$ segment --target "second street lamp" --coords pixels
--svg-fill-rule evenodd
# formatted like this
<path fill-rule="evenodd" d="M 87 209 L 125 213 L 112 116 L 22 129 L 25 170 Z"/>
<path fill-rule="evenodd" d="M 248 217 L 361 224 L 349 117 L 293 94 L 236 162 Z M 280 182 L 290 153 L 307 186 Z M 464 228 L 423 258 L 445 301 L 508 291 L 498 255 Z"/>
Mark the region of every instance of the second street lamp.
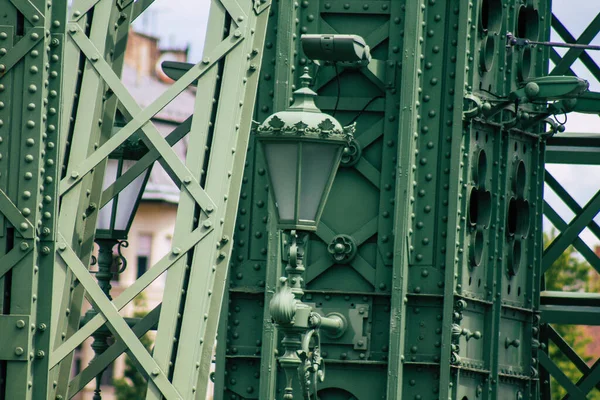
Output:
<path fill-rule="evenodd" d="M 335 335 L 341 335 L 346 329 L 347 323 L 343 316 L 333 315 L 322 316 L 314 311 L 310 305 L 302 302 L 304 283 L 304 253 L 309 233 L 316 230 L 343 153 L 352 137 L 354 126 L 343 128 L 335 118 L 322 112 L 313 102 L 317 94 L 309 88 L 310 77 L 306 68 L 301 79 L 302 87 L 294 92 L 294 102 L 287 110 L 273 114 L 257 129 L 256 137 L 261 144 L 265 156 L 272 195 L 276 205 L 278 226 L 288 238 L 287 242 L 289 251 L 285 277 L 280 278 L 280 285 L 270 304 L 271 316 L 284 335 L 282 343 L 286 353 L 278 359 L 286 374 L 287 382 L 283 399 L 293 400 L 293 378 L 299 374 L 303 395 L 307 398 L 311 386 L 324 378 L 323 360 L 320 355 L 320 342 L 319 329 L 323 328 Z"/>
<path fill-rule="evenodd" d="M 97 263 L 98 268 L 95 272 L 98 285 L 110 300 L 111 282 L 114 273 L 113 266 L 115 262 L 113 255 L 113 248 L 118 245 L 118 257 L 121 263 L 120 268 L 116 273 L 122 273 L 126 266 L 126 261 L 121 252 L 121 247 L 128 247 L 127 237 L 141 199 L 152 168 L 149 167 L 116 195 L 99 210 L 96 229 L 95 240 L 99 247 Z M 147 152 L 146 146 L 134 135 L 109 155 L 104 175 L 103 190 L 111 186 L 138 160 Z M 92 335 L 94 339 L 92 347 L 97 357 L 105 351 L 109 346 L 108 340 L 112 335 L 107 326 L 103 325 Z M 101 400 L 101 393 L 100 388 L 103 371 L 96 378 L 96 385 L 93 400 Z M 113 135 L 124 126 L 124 122 L 118 113 L 113 130 Z M 86 314 L 82 322 L 84 323 L 92 319 L 98 313 L 92 307 Z"/>

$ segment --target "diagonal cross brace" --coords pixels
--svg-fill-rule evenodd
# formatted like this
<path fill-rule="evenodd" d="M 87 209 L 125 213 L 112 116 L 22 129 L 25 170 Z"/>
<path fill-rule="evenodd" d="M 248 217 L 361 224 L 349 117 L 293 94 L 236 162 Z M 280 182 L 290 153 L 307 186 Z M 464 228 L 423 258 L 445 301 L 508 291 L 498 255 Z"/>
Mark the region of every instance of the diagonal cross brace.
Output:
<path fill-rule="evenodd" d="M 21 212 L 0 188 L 0 213 L 6 217 L 11 224 L 17 228 L 22 236 L 27 239 L 34 239 L 34 228 L 31 222 L 26 218 L 25 218 Z"/>
<path fill-rule="evenodd" d="M 578 235 L 574 240 L 573 245 L 575 248 L 598 273 L 600 273 L 600 259 Z M 558 230 L 561 231 L 565 230 L 568 226 L 568 225 L 550 205 L 544 200 L 544 206 L 543 213 Z"/>
<path fill-rule="evenodd" d="M 594 387 L 598 388 L 600 381 L 600 359 L 595 362 L 593 366 L 586 371 L 576 384 L 579 389 L 584 393 L 589 393 Z"/>
<path fill-rule="evenodd" d="M 567 52 L 562 58 L 559 64 L 556 65 L 551 74 L 554 75 L 563 75 L 567 69 L 571 67 L 576 60 L 584 53 L 584 50 L 574 48 L 567 51 Z M 596 36 L 600 30 L 600 12 L 579 37 L 575 43 L 578 44 L 588 45 Z"/>
<path fill-rule="evenodd" d="M 553 241 L 543 253 L 542 264 L 542 272 L 544 273 L 551 267 L 554 262 L 569 246 L 586 226 L 590 223 L 600 210 L 600 190 L 586 205 L 579 214 L 575 217 L 564 231 L 560 233 L 558 237 Z"/>
<path fill-rule="evenodd" d="M 201 227 L 190 233 L 177 249 L 173 249 L 173 251 L 165 256 L 119 295 L 113 302 L 113 306 L 119 311 L 124 307 L 153 282 L 165 271 L 181 258 L 186 255 L 188 251 L 206 237 L 209 233 L 213 231 L 212 227 L 209 228 Z M 73 351 L 94 332 L 102 326 L 107 320 L 102 314 L 97 314 L 72 336 L 53 351 L 49 365 L 52 368 Z"/>
<path fill-rule="evenodd" d="M 125 344 L 121 341 L 117 341 L 102 353 L 96 356 L 89 365 L 69 382 L 68 399 L 72 398 L 100 373 L 106 369 L 108 365 L 121 355 L 127 348 Z M 139 339 L 144 335 L 158 323 L 158 318 L 160 314 L 161 305 L 159 304 L 136 324 L 131 328 Z"/>
<path fill-rule="evenodd" d="M 208 57 L 201 63 L 192 68 L 152 104 L 142 111 L 120 80 L 103 58 L 99 56 L 94 46 L 83 33 L 77 24 L 70 25 L 70 31 L 75 42 L 88 58 L 92 60 L 92 65 L 119 99 L 126 111 L 137 116 L 90 156 L 78 167 L 70 173 L 71 177 L 63 179 L 60 186 L 62 195 L 76 184 L 92 169 L 112 152 L 125 140 L 140 128 L 143 132 L 147 143 L 151 148 L 155 148 L 162 156 L 161 163 L 165 169 L 172 171 L 175 176 L 186 184 L 186 188 L 203 209 L 215 208 L 214 202 L 207 195 L 187 168 L 181 161 L 158 131 L 149 120 L 195 80 L 208 71 L 213 65 L 241 42 L 243 35 L 231 37 L 220 44 L 215 50 L 215 59 Z"/>
<path fill-rule="evenodd" d="M 42 40 L 44 36 L 44 28 L 32 28 L 29 33 L 28 37 L 24 37 L 13 47 L 5 55 L 0 57 L 0 78 L 7 74 L 14 66 L 38 44 L 38 42 Z"/>
<path fill-rule="evenodd" d="M 375 269 L 360 255 L 356 254 L 354 259 L 349 265 L 369 283 L 373 286 L 375 285 Z M 311 282 L 327 270 L 334 263 L 328 255 L 322 257 L 307 267 L 307 272 L 306 283 Z M 377 232 L 377 226 L 378 216 L 368 222 L 356 231 L 350 235 L 355 241 L 355 245 L 358 247 L 371 237 Z M 321 221 L 316 232 L 317 236 L 327 244 L 332 241 L 336 234 L 331 228 Z"/>
<path fill-rule="evenodd" d="M 570 43 L 574 43 L 575 39 L 566 28 L 554 14 L 552 17 L 552 27 L 564 41 Z M 600 83 L 600 69 L 596 63 L 587 52 L 583 52 L 579 57 L 584 65 Z M 553 62 L 557 65 L 559 64 L 561 59 L 555 51 L 556 50 L 552 49 L 553 58 Z"/>
<path fill-rule="evenodd" d="M 71 22 L 77 22 L 89 12 L 100 0 L 79 0 L 72 5 L 71 10 L 72 15 Z"/>
<path fill-rule="evenodd" d="M 540 351 L 538 356 L 540 365 L 552 376 L 553 376 L 560 385 L 572 396 L 577 396 L 574 398 L 581 399 L 585 399 L 585 396 L 582 392 L 564 373 L 550 358 L 546 352 Z"/>
<path fill-rule="evenodd" d="M 9 271 L 22 259 L 28 254 L 32 251 L 33 247 L 30 239 L 30 241 L 22 242 L 20 246 L 15 247 L 1 258 L 0 259 L 0 279 Z"/>
<path fill-rule="evenodd" d="M 545 182 L 559 197 L 569 208 L 573 213 L 577 214 L 581 213 L 582 209 L 580 205 L 573 198 L 556 179 L 546 169 L 545 174 Z M 591 232 L 600 240 L 600 227 L 596 222 L 592 220 L 588 226 Z"/>
<path fill-rule="evenodd" d="M 131 355 L 150 378 L 149 382 L 153 383 L 167 399 L 183 399 L 170 382 L 165 372 L 161 370 L 155 361 L 120 314 L 114 305 L 98 285 L 92 276 L 73 250 L 67 244 L 60 234 L 58 246 L 60 256 L 79 281 L 86 291 L 89 299 L 95 309 L 105 317 L 109 328 L 115 336 L 123 342 L 129 350 Z"/>
<path fill-rule="evenodd" d="M 18 9 L 21 14 L 33 25 L 44 25 L 45 15 L 29 0 L 10 0 L 14 7 Z"/>
<path fill-rule="evenodd" d="M 159 153 L 156 149 L 152 148 L 146 154 L 124 173 L 112 184 L 107 188 L 103 192 L 99 209 L 105 206 L 111 199 L 117 195 L 128 185 L 132 182 L 156 161 L 161 157 Z M 165 139 L 171 147 L 184 137 L 189 132 L 191 125 L 192 117 L 190 116 L 169 134 Z"/>
<path fill-rule="evenodd" d="M 548 323 L 544 329 L 545 334 L 557 347 L 573 364 L 582 374 L 586 373 L 589 369 L 586 363 L 579 356 L 570 346 L 558 332 Z"/>

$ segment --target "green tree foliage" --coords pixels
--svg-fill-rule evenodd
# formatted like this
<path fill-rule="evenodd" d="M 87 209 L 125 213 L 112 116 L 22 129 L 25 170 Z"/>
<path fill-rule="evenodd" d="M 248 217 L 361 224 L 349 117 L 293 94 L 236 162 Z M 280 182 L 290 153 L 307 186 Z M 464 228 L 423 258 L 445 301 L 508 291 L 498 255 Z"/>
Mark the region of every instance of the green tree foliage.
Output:
<path fill-rule="evenodd" d="M 589 278 L 590 267 L 588 263 L 580 260 L 573 248 L 569 247 L 554 263 L 545 275 L 546 290 L 553 291 L 565 291 L 576 292 L 593 291 L 598 288 L 590 287 L 592 283 Z M 594 339 L 587 335 L 584 327 L 576 325 L 551 325 L 581 358 L 587 363 L 594 361 L 587 351 L 587 347 Z M 562 353 L 556 345 L 550 343 L 548 350 L 549 356 L 574 384 L 582 375 L 575 365 Z M 567 394 L 564 388 L 552 378 L 552 399 L 561 399 Z M 600 400 L 600 392 L 593 390 L 586 398 L 596 400 Z M 553 236 L 549 237 L 545 235 L 544 240 L 547 246 L 552 240 Z"/>
<path fill-rule="evenodd" d="M 143 376 L 138 371 L 128 354 L 125 358 L 125 366 L 124 377 L 114 380 L 115 393 L 118 400 L 146 400 L 147 383 Z M 143 311 L 136 311 L 134 314 L 135 317 L 142 318 L 147 314 L 145 300 L 143 296 L 139 296 L 134 300 L 134 304 L 137 310 L 145 310 Z M 150 349 L 154 341 L 146 334 L 139 339 L 146 349 Z"/>

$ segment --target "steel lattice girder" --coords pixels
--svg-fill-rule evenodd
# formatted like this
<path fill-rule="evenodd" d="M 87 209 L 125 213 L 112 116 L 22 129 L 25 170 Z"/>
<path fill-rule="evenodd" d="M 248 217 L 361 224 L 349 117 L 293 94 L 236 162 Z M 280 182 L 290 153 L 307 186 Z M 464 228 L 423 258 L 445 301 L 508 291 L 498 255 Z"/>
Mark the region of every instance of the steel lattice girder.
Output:
<path fill-rule="evenodd" d="M 2 159 L 11 163 L 2 169 L 16 176 L 25 175 L 24 185 L 6 181 L 7 173 L 2 174 L 6 188 L 0 195 L 0 209 L 3 215 L 3 236 L 12 240 L 11 224 L 21 230 L 23 238 L 13 252 L 5 245 L 1 283 L 3 291 L 12 290 L 4 285 L 7 277 L 26 290 L 11 295 L 11 305 L 26 311 L 40 294 L 49 300 L 28 315 L 7 315 L 20 329 L 39 322 L 39 334 L 13 337 L 21 348 L 0 365 L 2 398 L 29 398 L 32 378 L 28 361 L 15 363 L 11 357 L 27 359 L 31 347 L 36 349 L 34 397 L 44 398 L 72 397 L 110 362 L 125 351 L 132 355 L 139 370 L 150 379 L 148 398 L 204 398 L 218 315 L 221 300 L 231 242 L 246 149 L 270 2 L 213 1 L 211 12 L 211 28 L 205 48 L 207 56 L 145 110 L 141 110 L 119 80 L 129 26 L 153 1 L 118 2 L 107 0 L 73 2 L 70 19 L 66 21 L 66 4 L 53 8 L 50 2 L 6 1 L 3 9 L 14 11 L 13 26 L 17 26 L 18 10 L 26 17 L 25 37 L 0 58 L 2 81 L 29 88 L 29 96 L 47 96 L 43 107 L 36 107 L 42 101 L 30 103 L 29 111 L 37 109 L 37 120 L 11 104 L 9 121 L 30 118 L 22 126 L 40 137 L 10 136 L 11 153 L 20 154 L 19 145 L 26 145 L 43 156 Z M 98 208 L 94 204 L 104 205 L 157 159 L 182 188 L 173 251 L 112 303 L 102 292 L 88 271 Z M 102 192 L 103 171 L 108 155 L 139 129 L 149 150 L 146 156 L 113 186 Z M 199 77 L 198 98 L 194 114 L 165 140 L 148 120 Z M 119 341 L 69 384 L 72 354 L 77 346 L 105 322 Z M 165 270 L 170 271 L 162 305 L 131 329 L 118 312 Z M 170 147 L 189 131 L 190 147 L 208 150 L 206 154 L 194 154 L 183 164 Z M 99 314 L 79 330 L 80 309 L 84 293 Z M 152 357 L 137 338 L 158 325 L 157 343 Z M 115 135 L 110 135 L 117 106 L 130 122 Z M 212 99 L 221 92 L 220 99 L 235 98 L 237 102 L 214 105 Z M 44 284 L 37 284 L 38 263 L 43 269 Z M 9 25 L 0 40 L 14 40 Z M 34 222 L 38 222 L 41 241 L 34 241 Z M 24 77 L 39 71 L 46 71 L 25 82 Z M 200 185 L 203 168 L 207 168 L 208 178 Z M 179 347 L 174 349 L 172 338 L 177 331 Z M 33 57 L 22 65 L 20 58 L 28 53 Z M 44 23 L 56 31 L 45 36 Z M 37 193 L 42 179 L 45 183 L 40 194 L 32 196 L 27 193 Z M 181 319 L 174 318 L 182 307 L 186 310 Z M 49 76 L 48 89 L 38 90 Z M 19 266 L 19 274 L 12 273 L 9 266 Z M 56 111 L 64 93 L 61 114 Z M 190 370 L 197 383 L 190 386 Z M 64 172 L 54 167 L 64 161 Z M 42 169 L 42 175 L 25 171 Z M 48 62 L 59 68 L 43 68 Z M 0 118 L 6 105 L 0 103 Z M 61 80 L 63 75 L 78 78 Z M 224 27 L 230 34 L 223 38 Z M 57 258 L 51 256 L 57 246 Z M 29 208 L 27 201 L 37 201 Z M 21 305 L 21 297 L 29 306 Z"/>
<path fill-rule="evenodd" d="M 600 229 L 593 220 L 600 209 L 597 203 L 599 192 L 582 208 L 568 191 L 546 170 L 545 181 L 548 186 L 575 215 L 569 223 L 565 222 L 555 210 L 556 205 L 544 204 L 544 214 L 560 233 L 545 251 L 542 260 L 544 270 L 551 268 L 554 261 L 567 247 L 572 245 L 596 271 L 600 273 L 600 259 L 582 240 L 579 236 L 583 229 L 588 228 L 600 240 Z M 542 371 L 545 383 L 541 389 L 548 397 L 550 393 L 549 375 L 553 377 L 567 392 L 569 397 L 583 397 L 600 384 L 597 363 L 590 369 L 549 324 L 542 329 L 541 341 L 546 343 L 551 342 L 578 368 L 583 375 L 578 382 L 571 382 L 568 378 L 552 360 L 543 354 L 539 361 L 546 371 Z M 597 293 L 542 292 L 540 309 L 543 322 L 557 324 L 596 325 L 600 310 L 597 303 Z M 594 153 L 599 144 L 598 135 L 592 134 L 562 133 L 548 140 L 547 155 L 547 163 L 581 165 L 596 165 L 598 161 Z M 571 49 L 562 58 L 555 50 L 551 51 L 550 57 L 555 66 L 551 73 L 555 75 L 567 74 L 576 75 L 572 68 L 576 60 L 580 60 L 582 64 L 595 79 L 600 83 L 600 68 L 586 51 Z M 588 44 L 600 31 L 600 12 L 576 40 L 556 14 L 552 17 L 552 27 L 562 40 L 569 43 Z M 583 112 L 599 114 L 600 106 L 593 101 L 584 106 Z"/>
<path fill-rule="evenodd" d="M 106 139 L 86 157 L 70 157 L 66 177 L 61 183 L 61 192 L 64 197 L 72 196 L 85 185 L 88 173 L 96 169 L 117 146 L 139 129 L 150 151 L 135 170 L 105 192 L 94 190 L 97 201 L 104 203 L 157 158 L 177 184 L 183 185 L 172 252 L 163 259 L 110 304 L 86 271 L 66 239 L 59 244 L 61 258 L 86 290 L 89 299 L 100 313 L 52 352 L 52 365 L 56 365 L 73 351 L 86 338 L 105 322 L 126 347 L 119 343 L 108 350 L 101 365 L 98 360 L 75 379 L 69 390 L 70 398 L 99 370 L 124 350 L 131 354 L 142 372 L 151 379 L 148 397 L 188 398 L 206 391 L 206 383 L 218 313 L 204 319 L 195 318 L 200 303 L 201 315 L 209 315 L 208 309 L 220 306 L 225 269 L 216 267 L 227 260 L 230 243 L 222 238 L 230 236 L 235 214 L 226 210 L 236 207 L 242 168 L 244 151 L 249 130 L 250 114 L 241 105 L 221 103 L 213 116 L 210 92 L 237 93 L 234 97 L 244 99 L 251 105 L 255 96 L 257 71 L 260 66 L 260 59 L 248 59 L 247 54 L 262 47 L 264 25 L 269 3 L 264 1 L 257 7 L 252 4 L 230 1 L 213 3 L 211 18 L 212 29 L 206 47 L 208 55 L 180 79 L 164 94 L 145 110 L 140 110 L 119 80 L 119 69 L 105 61 L 104 53 L 75 21 L 70 23 L 69 30 L 74 48 L 86 55 L 91 85 L 107 84 L 121 111 L 130 121 L 118 134 Z M 167 140 L 162 139 L 148 120 L 200 76 L 199 95 L 192 124 L 186 123 Z M 168 268 L 169 272 L 162 307 L 154 312 L 132 330 L 116 312 Z M 208 154 L 194 154 L 184 166 L 169 147 L 186 132 L 190 131 L 190 147 L 205 149 L 210 125 L 214 127 L 214 136 Z M 151 358 L 136 338 L 156 323 L 159 317 L 157 342 Z M 205 157 L 208 161 L 208 179 L 205 187 L 200 187 L 199 180 Z M 230 36 L 223 40 L 221 32 L 229 14 L 236 22 L 230 28 Z M 114 12 L 115 8 L 108 9 L 110 2 L 95 4 L 94 14 L 106 15 L 107 11 Z M 195 312 L 184 313 L 182 320 L 174 319 L 184 300 Z M 147 7 L 149 2 L 139 2 L 126 10 L 134 17 L 140 14 L 136 7 Z M 189 386 L 189 370 L 195 371 L 199 385 Z M 171 336 L 179 331 L 179 350 L 176 354 Z M 199 222 L 190 219 L 198 206 L 202 211 Z M 112 24 L 104 25 L 94 17 L 93 27 L 108 29 Z M 220 65 L 225 65 L 221 81 L 216 77 Z M 188 293 L 187 297 L 173 296 L 168 293 Z M 188 258 L 194 272 L 188 277 Z M 188 252 L 203 254 L 190 259 Z M 166 380 L 170 370 L 174 372 L 172 380 Z M 207 339 L 198 342 L 197 336 Z M 121 19 L 124 10 L 118 10 Z M 193 368 L 199 362 L 201 368 Z M 70 303 L 81 301 L 75 298 Z"/>

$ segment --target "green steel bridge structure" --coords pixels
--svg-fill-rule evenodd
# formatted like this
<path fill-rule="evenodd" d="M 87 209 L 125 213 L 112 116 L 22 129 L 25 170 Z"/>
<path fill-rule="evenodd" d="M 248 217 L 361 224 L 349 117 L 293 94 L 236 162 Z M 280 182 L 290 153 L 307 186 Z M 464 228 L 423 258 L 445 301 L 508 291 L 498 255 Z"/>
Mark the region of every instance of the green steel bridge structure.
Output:
<path fill-rule="evenodd" d="M 71 399 L 125 352 L 148 383 L 147 399 L 205 399 L 212 379 L 215 399 L 411 400 L 416 399 L 551 399 L 551 381 L 563 387 L 569 399 L 585 399 L 600 389 L 600 361 L 588 366 L 560 335 L 553 324 L 600 325 L 600 294 L 546 291 L 545 274 L 570 245 L 599 273 L 600 259 L 580 237 L 585 228 L 600 239 L 600 227 L 594 220 L 600 209 L 600 192 L 582 205 L 546 169 L 546 164 L 600 164 L 600 135 L 569 133 L 561 123 L 569 112 L 600 114 L 600 98 L 572 69 L 577 61 L 589 71 L 586 79 L 600 81 L 600 70 L 588 45 L 600 31 L 600 12 L 577 38 L 553 11 L 551 0 L 212 0 L 203 57 L 197 65 L 165 64 L 176 83 L 143 110 L 120 81 L 130 25 L 152 5 L 152 0 L 41 0 L 0 0 L 0 374 L 0 398 L 10 400 Z M 117 209 L 144 180 L 153 163 L 160 163 L 181 190 L 171 251 L 113 300 L 105 273 L 111 269 L 113 247 L 128 236 Z M 312 204 L 318 211 L 310 228 L 293 221 L 283 230 L 284 207 L 270 195 L 277 178 L 265 160 L 270 141 L 291 133 L 314 145 L 323 137 L 345 137 L 334 181 L 323 181 L 328 200 Z M 165 138 L 150 119 L 191 85 L 197 86 L 194 113 Z M 119 312 L 166 270 L 163 302 L 142 318 L 126 318 Z M 316 105 L 331 117 L 315 127 L 300 120 L 291 128 L 280 114 L 294 104 L 311 104 L 316 93 Z M 96 358 L 76 376 L 71 375 L 74 351 L 90 336 L 95 337 Z M 552 344 L 582 373 L 579 381 L 571 381 L 547 351 Z M 544 192 L 551 189 L 575 215 L 569 222 L 550 206 Z M 547 247 L 543 246 L 544 215 L 559 233 Z M 171 147 L 185 136 L 190 150 L 183 161 Z M 149 352 L 138 338 L 154 330 L 155 343 Z M 83 316 L 81 310 L 85 300 L 94 307 Z M 102 247 L 98 257 L 92 257 L 95 241 Z M 309 202 L 297 189 L 296 201 Z M 559 42 L 548 43 L 553 29 Z"/>

